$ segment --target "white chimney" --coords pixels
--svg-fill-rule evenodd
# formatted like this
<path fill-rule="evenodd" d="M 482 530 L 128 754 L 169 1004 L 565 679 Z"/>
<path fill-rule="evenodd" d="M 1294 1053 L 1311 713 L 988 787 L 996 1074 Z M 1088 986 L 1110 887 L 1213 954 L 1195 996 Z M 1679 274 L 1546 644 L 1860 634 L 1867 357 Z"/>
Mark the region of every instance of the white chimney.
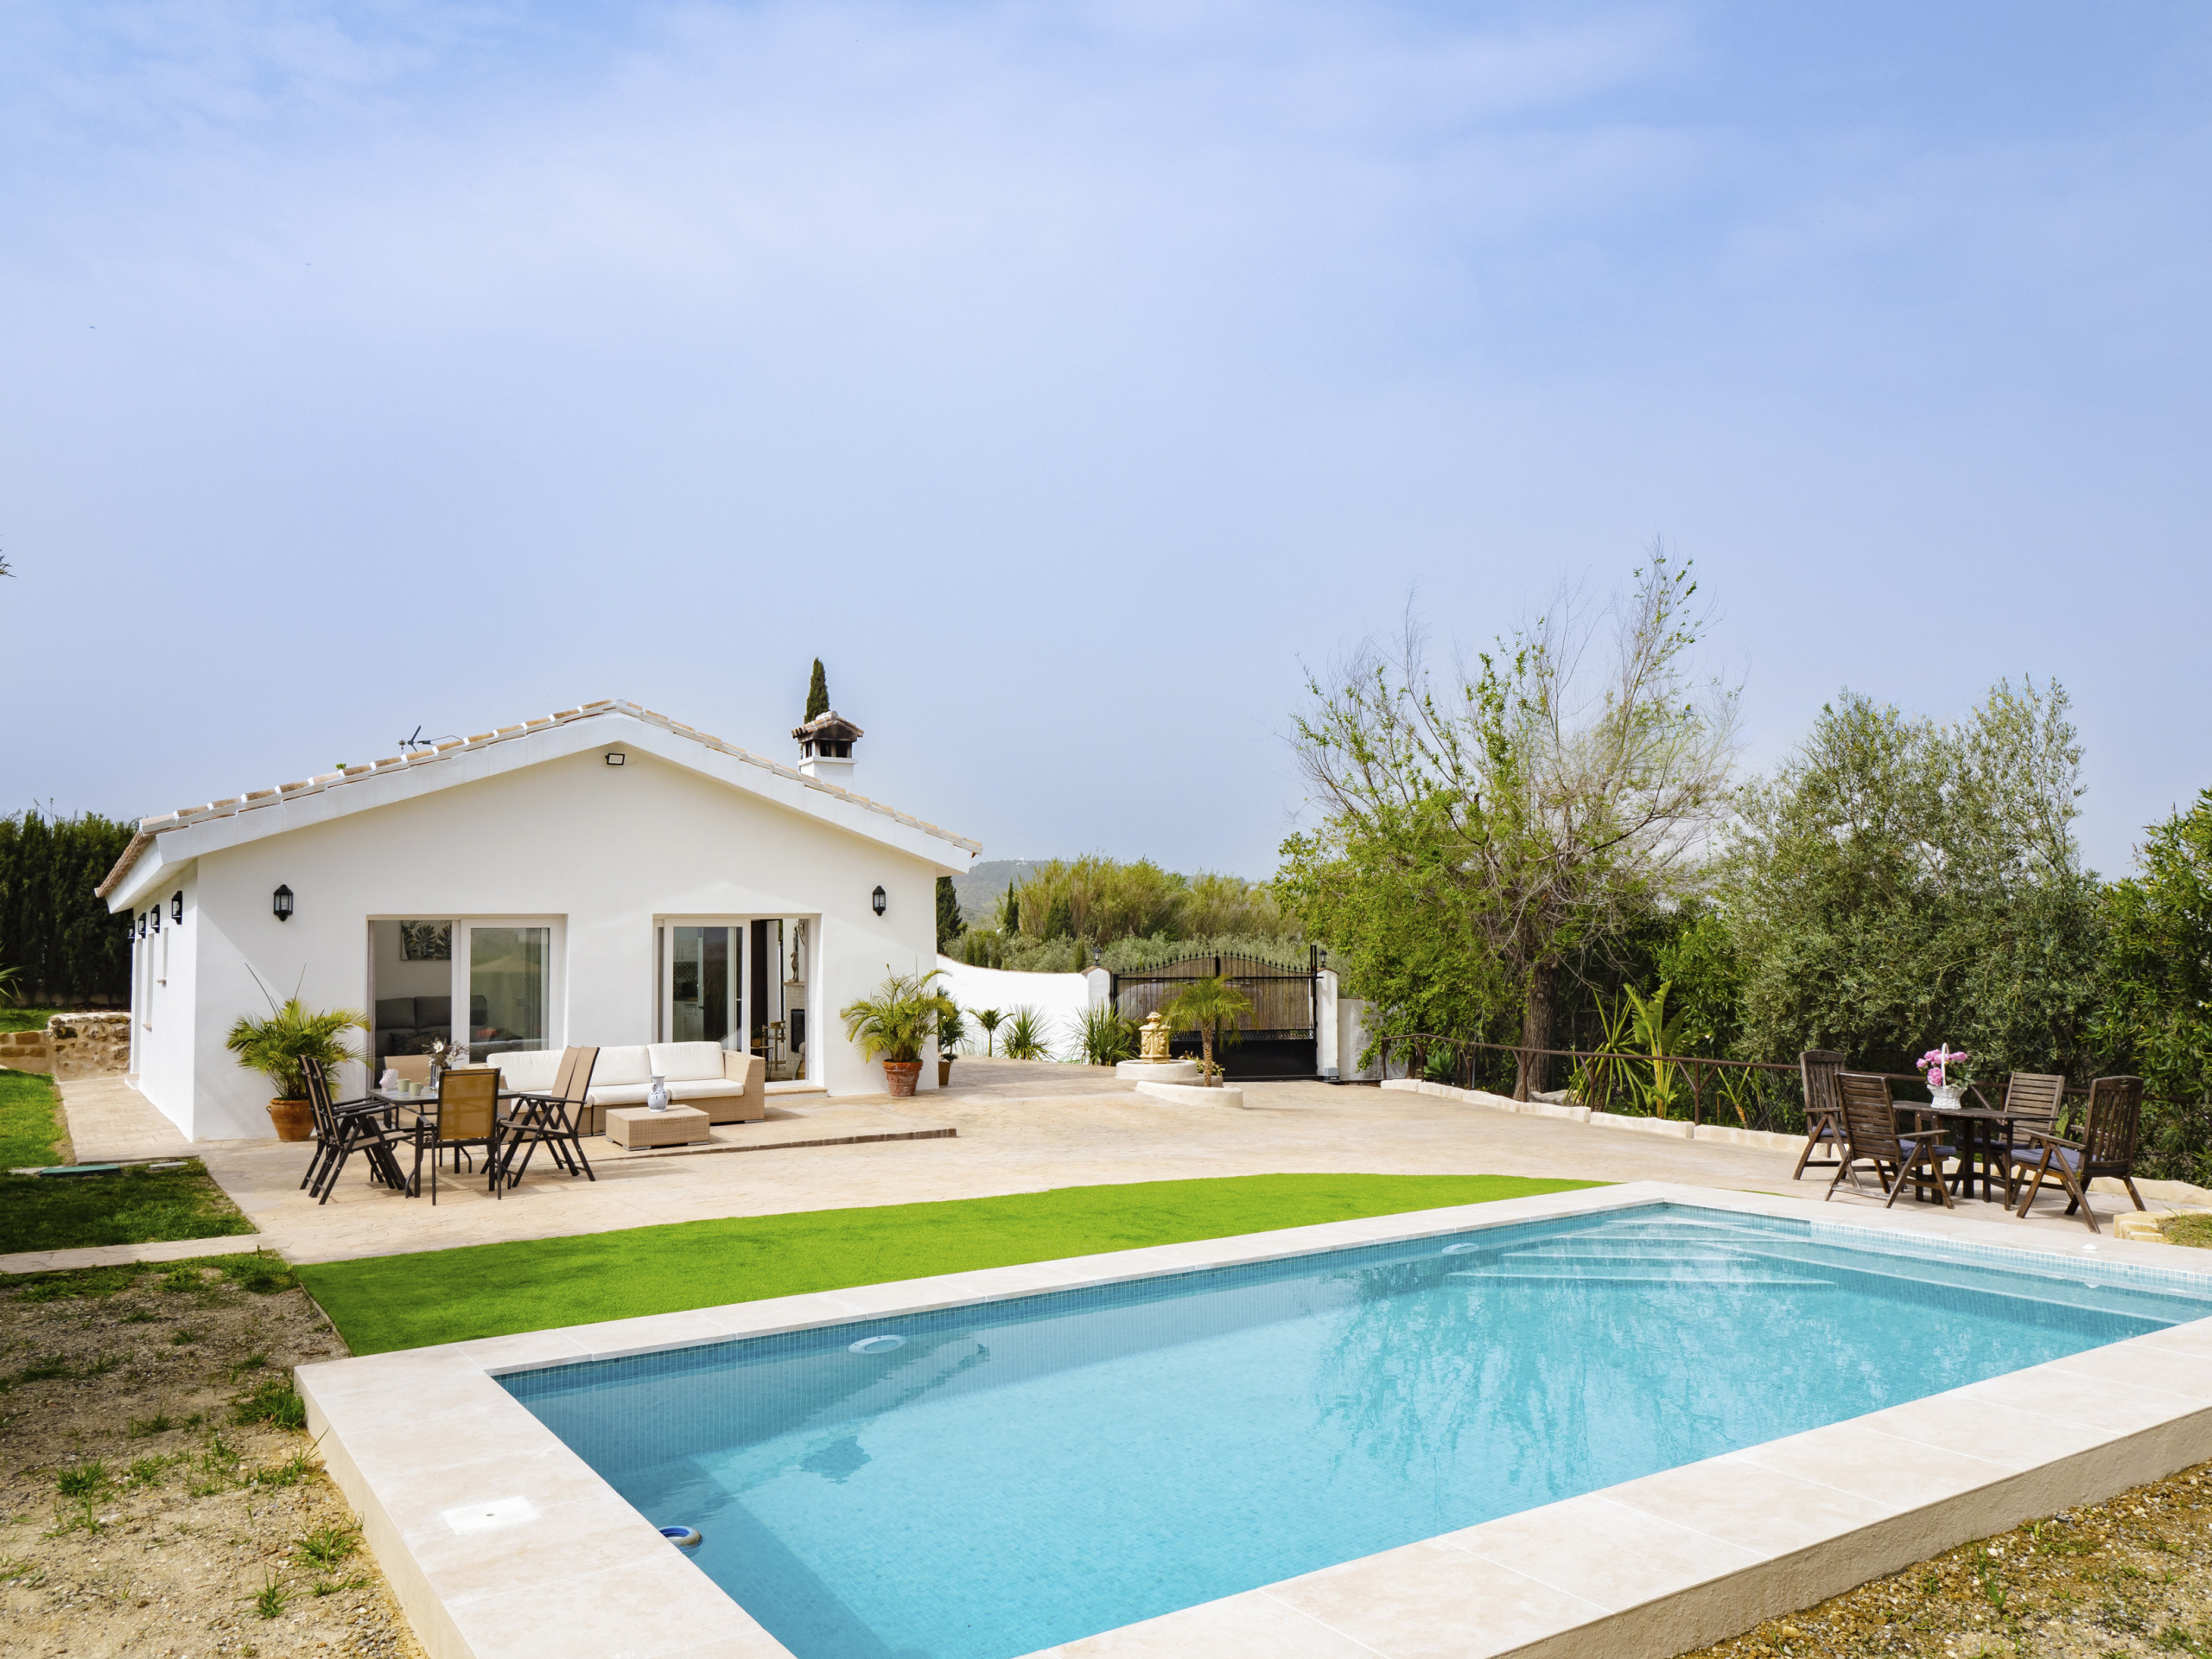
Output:
<path fill-rule="evenodd" d="M 850 785 L 854 769 L 853 742 L 864 734 L 858 727 L 842 718 L 833 709 L 792 730 L 792 737 L 800 742 L 800 771 L 805 776 L 842 787 Z"/>

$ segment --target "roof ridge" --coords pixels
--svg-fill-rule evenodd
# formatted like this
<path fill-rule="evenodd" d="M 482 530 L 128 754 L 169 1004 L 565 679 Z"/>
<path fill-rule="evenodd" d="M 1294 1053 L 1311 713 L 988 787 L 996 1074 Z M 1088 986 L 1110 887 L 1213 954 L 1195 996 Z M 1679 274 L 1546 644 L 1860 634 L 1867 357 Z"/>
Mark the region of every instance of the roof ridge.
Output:
<path fill-rule="evenodd" d="M 807 775 L 626 699 L 601 699 L 466 738 L 454 738 L 397 756 L 353 765 L 305 779 L 140 818 L 131 840 L 111 869 L 94 890 L 96 896 L 106 898 L 159 834 L 296 799 L 366 778 L 443 760 L 581 720 L 611 713 L 626 715 L 783 778 L 888 817 L 977 855 L 982 844 L 841 786 Z"/>

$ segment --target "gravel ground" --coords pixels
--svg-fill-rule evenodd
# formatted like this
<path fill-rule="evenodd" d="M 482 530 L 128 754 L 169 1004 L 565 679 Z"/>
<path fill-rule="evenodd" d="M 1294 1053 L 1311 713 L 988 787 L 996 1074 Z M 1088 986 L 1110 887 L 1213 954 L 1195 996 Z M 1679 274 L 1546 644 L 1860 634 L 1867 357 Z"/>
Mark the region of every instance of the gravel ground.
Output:
<path fill-rule="evenodd" d="M 1977 1659 L 1977 1656 L 2036 1656 L 2040 1659 L 2170 1653 L 2212 1656 L 2212 1465 L 2204 1465 L 2101 1503 L 2079 1507 L 1960 1548 L 1696 1653 L 1684 1659 L 1772 1659 L 1778 1656 L 1927 1656 L 1930 1659 Z"/>
<path fill-rule="evenodd" d="M 0 1654 L 92 1659 L 123 1654 L 162 1659 L 289 1659 L 293 1656 L 421 1659 L 422 1651 L 359 1536 L 348 1506 L 316 1464 L 289 1379 L 292 1365 L 345 1352 L 335 1333 L 274 1257 L 251 1255 L 137 1269 L 104 1269 L 0 1282 Z"/>

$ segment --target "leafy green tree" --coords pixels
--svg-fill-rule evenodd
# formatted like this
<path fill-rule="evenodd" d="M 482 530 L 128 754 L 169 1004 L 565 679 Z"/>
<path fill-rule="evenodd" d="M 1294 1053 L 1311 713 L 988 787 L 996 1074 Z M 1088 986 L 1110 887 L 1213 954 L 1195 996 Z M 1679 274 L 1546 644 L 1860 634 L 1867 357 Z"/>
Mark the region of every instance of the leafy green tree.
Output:
<path fill-rule="evenodd" d="M 1943 1040 L 1974 1052 L 1988 1070 L 2071 1071 L 2082 1060 L 2094 1003 L 2100 934 L 2096 878 L 2082 868 L 2071 829 L 2079 797 L 2081 751 L 2061 686 L 2000 683 L 1966 721 L 1937 724 L 1847 692 L 1822 710 L 1804 745 L 1775 775 L 1743 791 L 1720 895 L 1742 976 L 1742 1051 L 1746 1058 L 1787 1060 L 1806 1047 L 1834 1048 L 1872 1070 L 1905 1071 L 1911 1057 Z"/>
<path fill-rule="evenodd" d="M 948 952 L 965 927 L 952 878 L 948 875 L 937 878 L 935 895 L 938 949 L 941 952 Z"/>
<path fill-rule="evenodd" d="M 1002 906 L 1001 932 L 1010 939 L 1020 931 L 1020 904 L 1019 892 L 1015 884 L 1010 881 Z"/>
<path fill-rule="evenodd" d="M 807 696 L 804 721 L 810 721 L 830 711 L 830 704 L 826 687 L 826 676 L 822 661 L 817 658 L 813 661 Z"/>
<path fill-rule="evenodd" d="M 1074 937 L 1075 926 L 1071 906 L 1067 898 L 1062 894 L 1054 899 L 1046 910 L 1043 937 L 1048 940 L 1069 938 Z"/>
<path fill-rule="evenodd" d="M 2096 1026 L 2097 1042 L 2112 1064 L 2139 1072 L 2155 1094 L 2195 1100 L 2212 1098 L 2212 789 L 2206 789 L 2189 810 L 2151 827 L 2138 853 L 2138 874 L 2112 885 L 2103 897 L 2107 946 L 2101 975 L 2102 1003 Z"/>
<path fill-rule="evenodd" d="M 1689 572 L 1658 550 L 1601 617 L 1580 616 L 1570 601 L 1478 658 L 1479 671 L 1440 690 L 1427 671 L 1421 638 L 1412 626 L 1395 658 L 1363 654 L 1330 683 L 1309 681 L 1312 706 L 1295 721 L 1295 743 L 1322 822 L 1285 842 L 1277 884 L 1306 926 L 1351 960 L 1353 988 L 1378 1005 L 1378 1029 L 1471 1036 L 1517 1008 L 1519 1042 L 1530 1051 L 1551 1048 L 1567 965 L 1636 916 L 1695 886 L 1697 850 L 1724 810 L 1737 730 L 1734 692 L 1693 676 L 1688 658 L 1706 623 Z M 1545 1088 L 1548 1060 L 1524 1053 L 1514 1084 L 1518 1098 Z M 1414 1026 L 1442 996 L 1466 1024 Z M 1598 625 L 1611 619 L 1610 657 L 1592 658 Z M 1440 974 L 1452 984 L 1423 991 Z"/>

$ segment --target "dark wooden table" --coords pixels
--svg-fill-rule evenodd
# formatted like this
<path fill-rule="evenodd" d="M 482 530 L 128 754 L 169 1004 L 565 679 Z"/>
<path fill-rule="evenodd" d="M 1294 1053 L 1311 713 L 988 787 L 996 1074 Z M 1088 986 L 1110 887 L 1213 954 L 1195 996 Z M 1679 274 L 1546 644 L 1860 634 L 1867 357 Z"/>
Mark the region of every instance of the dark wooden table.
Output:
<path fill-rule="evenodd" d="M 1955 1124 L 1961 1165 L 1953 1192 L 1958 1196 L 1973 1197 L 1978 1165 L 1982 1199 L 1992 1199 L 2003 1175 L 1996 1165 L 2012 1144 L 2011 1124 L 2024 1115 L 1994 1109 L 1900 1102 L 1898 1110 L 1929 1115 L 1948 1128 Z"/>

